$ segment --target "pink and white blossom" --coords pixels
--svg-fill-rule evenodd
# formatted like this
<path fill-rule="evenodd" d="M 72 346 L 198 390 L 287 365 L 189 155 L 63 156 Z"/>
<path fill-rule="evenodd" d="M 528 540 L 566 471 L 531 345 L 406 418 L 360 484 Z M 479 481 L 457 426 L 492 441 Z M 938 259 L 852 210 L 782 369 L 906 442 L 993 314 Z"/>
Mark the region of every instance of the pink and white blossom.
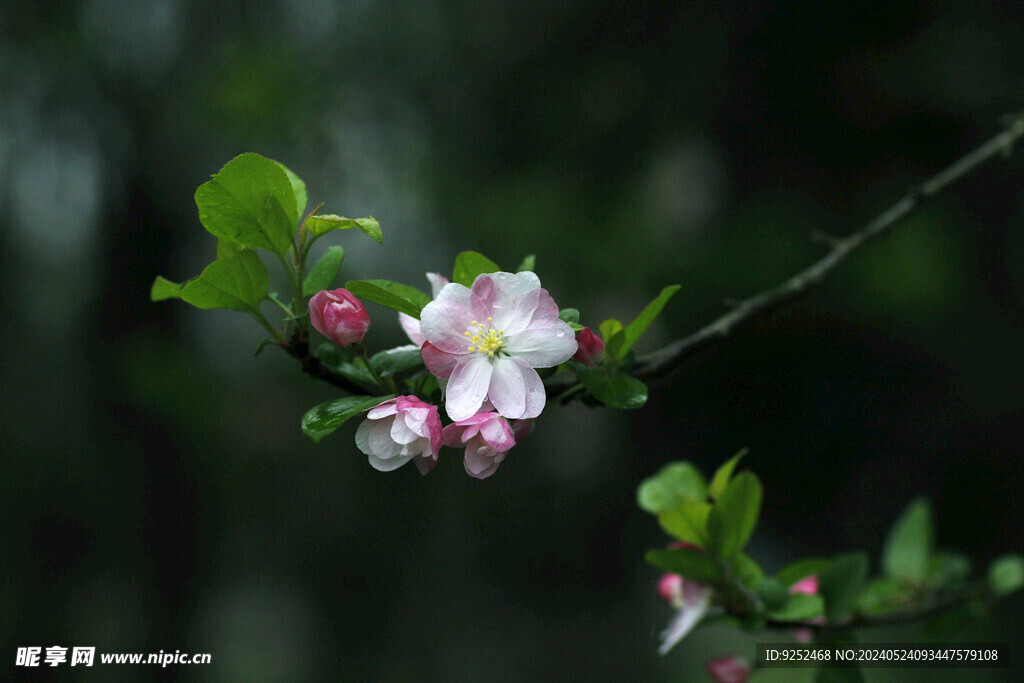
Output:
<path fill-rule="evenodd" d="M 350 292 L 342 287 L 332 291 L 320 291 L 311 298 L 308 305 L 311 323 L 314 328 L 337 345 L 348 346 L 362 341 L 370 324 L 370 318 L 363 304 Z"/>
<path fill-rule="evenodd" d="M 422 309 L 420 328 L 426 340 L 421 350 L 426 367 L 437 377 L 448 380 L 445 407 L 451 419 L 457 422 L 478 414 L 487 400 L 501 416 L 510 419 L 534 418 L 542 412 L 546 399 L 544 386 L 535 368 L 553 367 L 569 359 L 578 350 L 575 336 L 568 324 L 558 318 L 559 309 L 533 272 L 505 273 L 480 274 L 471 288 L 455 283 L 445 285 L 434 300 Z"/>
<path fill-rule="evenodd" d="M 442 441 L 442 428 L 437 406 L 426 403 L 414 396 L 400 396 L 381 403 L 368 411 L 367 418 L 357 429 L 355 437 L 358 448 L 368 456 L 370 465 L 381 471 L 392 471 L 413 459 L 422 475 L 428 472 L 435 466 Z"/>
<path fill-rule="evenodd" d="M 479 413 L 466 419 L 443 428 L 443 444 L 449 447 L 465 448 L 464 467 L 469 475 L 479 479 L 484 479 L 494 473 L 519 438 L 525 438 L 532 429 L 532 420 L 520 420 L 513 424 L 493 411 Z"/>
<path fill-rule="evenodd" d="M 420 321 L 410 315 L 400 312 L 398 315 L 400 325 L 412 342 L 417 348 L 421 347 L 426 340 L 420 329 Z M 431 285 L 432 291 L 432 297 L 436 298 L 441 289 L 444 285 L 449 283 L 448 278 L 436 273 L 426 273 L 426 276 Z"/>

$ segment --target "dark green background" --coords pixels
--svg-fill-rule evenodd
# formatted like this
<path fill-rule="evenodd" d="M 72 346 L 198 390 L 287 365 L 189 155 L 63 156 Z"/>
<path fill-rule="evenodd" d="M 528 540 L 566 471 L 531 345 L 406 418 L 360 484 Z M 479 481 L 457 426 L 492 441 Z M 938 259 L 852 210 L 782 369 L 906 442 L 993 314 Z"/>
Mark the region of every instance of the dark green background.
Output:
<path fill-rule="evenodd" d="M 0 656 L 13 664 L 16 646 L 93 645 L 104 652 L 210 651 L 212 667 L 93 669 L 89 679 L 699 680 L 705 659 L 730 652 L 753 653 L 753 642 L 721 628 L 700 632 L 662 659 L 655 635 L 671 616 L 654 594 L 657 572 L 642 562 L 643 549 L 665 543 L 655 523 L 633 504 L 636 484 L 671 459 L 689 458 L 708 471 L 743 446 L 766 487 L 765 512 L 750 552 L 771 569 L 799 556 L 864 548 L 877 558 L 888 526 L 911 497 L 925 494 L 935 505 L 940 546 L 967 552 L 982 569 L 995 555 L 1022 547 L 1024 400 L 1024 161 L 996 161 L 868 248 L 808 299 L 743 331 L 653 386 L 649 407 L 635 412 L 549 407 L 532 435 L 486 482 L 469 479 L 453 451 L 424 479 L 411 468 L 381 475 L 353 447 L 353 423 L 315 448 L 297 428 L 304 410 L 335 395 L 274 349 L 252 358 L 262 330 L 243 315 L 147 301 L 156 274 L 178 280 L 196 274 L 214 256 L 214 241 L 200 227 L 192 192 L 233 155 L 252 150 L 283 161 L 308 182 L 311 200 L 338 214 L 380 218 L 384 246 L 349 232 L 323 240 L 347 249 L 344 279 L 385 277 L 425 287 L 424 271 L 449 271 L 457 251 L 475 248 L 509 268 L 536 252 L 538 273 L 559 304 L 580 308 L 585 324 L 632 316 L 667 283 L 684 286 L 639 350 L 688 333 L 723 312 L 722 299 L 744 297 L 779 281 L 824 252 L 808 238 L 812 230 L 848 233 L 896 200 L 910 187 L 997 131 L 1001 115 L 1022 109 L 1022 16 L 1014 3 L 825 3 L 403 2 L 8 0 L 0 11 L 0 377 L 2 390 Z M 1015 680 L 1024 669 L 1020 594 L 962 637 L 1010 642 L 1018 661 L 991 680 Z M 403 342 L 392 313 L 374 306 L 368 344 L 377 348 Z M 871 670 L 866 680 L 905 680 L 911 672 Z M 868 634 L 868 639 L 918 640 L 912 630 Z M 962 672 L 922 672 L 931 680 L 963 680 Z M 68 667 L 19 675 L 68 677 Z"/>

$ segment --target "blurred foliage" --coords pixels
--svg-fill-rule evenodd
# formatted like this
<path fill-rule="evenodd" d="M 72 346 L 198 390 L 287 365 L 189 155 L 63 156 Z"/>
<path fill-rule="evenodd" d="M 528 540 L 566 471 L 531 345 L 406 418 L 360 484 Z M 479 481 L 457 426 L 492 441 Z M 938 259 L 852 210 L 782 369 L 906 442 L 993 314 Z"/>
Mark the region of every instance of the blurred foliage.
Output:
<path fill-rule="evenodd" d="M 1002 114 L 1022 108 L 1017 85 L 1024 63 L 1017 8 L 1002 3 L 688 3 L 393 1 L 8 0 L 0 9 L 0 311 L 4 541 L 0 568 L 0 640 L 9 654 L 18 645 L 94 645 L 107 651 L 209 650 L 214 666 L 163 672 L 184 680 L 353 678 L 408 679 L 542 678 L 676 680 L 700 675 L 704 659 L 736 649 L 734 636 L 708 629 L 662 660 L 654 655 L 662 615 L 642 553 L 658 536 L 634 503 L 635 485 L 675 458 L 708 468 L 743 446 L 754 446 L 766 491 L 788 492 L 765 500 L 754 551 L 770 569 L 785 556 L 882 549 L 886 524 L 914 494 L 929 498 L 946 543 L 983 562 L 1022 545 L 1021 516 L 1024 261 L 1020 159 L 987 168 L 856 259 L 808 300 L 752 327 L 652 387 L 647 407 L 629 415 L 575 406 L 553 414 L 515 453 L 516 463 L 483 484 L 450 475 L 455 463 L 443 461 L 431 476 L 375 476 L 353 447 L 314 448 L 296 427 L 307 406 L 337 398 L 272 349 L 252 359 L 260 327 L 225 313 L 150 304 L 149 287 L 157 272 L 181 282 L 214 258 L 201 233 L 193 192 L 223 161 L 249 149 L 284 162 L 309 183 L 309 201 L 380 219 L 389 240 L 346 245 L 347 274 L 421 284 L 422 272 L 446 269 L 460 250 L 475 249 L 508 266 L 532 252 L 555 299 L 577 306 L 584 326 L 641 309 L 669 281 L 683 286 L 637 348 L 640 354 L 713 318 L 726 298 L 742 297 L 774 283 L 819 254 L 810 231 L 849 232 L 995 129 Z M 1020 644 L 1020 594 L 1007 598 L 978 637 Z M 377 307 L 372 333 L 382 345 L 402 341 L 392 314 Z M 872 680 L 909 680 L 902 671 L 873 673 Z M 958 680 L 956 672 L 927 671 L 928 681 Z M 1021 672 L 985 671 L 990 680 L 1015 680 Z"/>

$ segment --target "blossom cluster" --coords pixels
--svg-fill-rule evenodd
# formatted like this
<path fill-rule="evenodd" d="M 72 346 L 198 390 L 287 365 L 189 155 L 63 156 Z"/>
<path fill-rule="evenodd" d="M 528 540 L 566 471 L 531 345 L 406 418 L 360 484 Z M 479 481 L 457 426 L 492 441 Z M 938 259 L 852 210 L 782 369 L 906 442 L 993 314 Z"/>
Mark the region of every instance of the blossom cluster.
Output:
<path fill-rule="evenodd" d="M 468 475 L 482 479 L 492 475 L 518 441 L 526 437 L 546 405 L 545 387 L 537 369 L 552 368 L 573 359 L 590 366 L 600 361 L 605 344 L 586 327 L 578 333 L 559 317 L 559 308 L 534 272 L 489 272 L 476 277 L 470 288 L 434 273 L 427 273 L 433 292 L 432 301 L 423 307 L 419 319 L 401 312 L 398 321 L 414 346 L 419 349 L 425 369 L 436 378 L 449 424 L 443 425 L 439 405 L 432 405 L 416 395 L 399 395 L 371 408 L 356 433 L 356 443 L 374 468 L 387 472 L 413 460 L 424 475 L 437 463 L 441 445 L 464 450 L 463 464 Z M 309 302 L 312 326 L 341 347 L 361 343 L 370 319 L 361 303 L 347 289 L 319 292 Z"/>

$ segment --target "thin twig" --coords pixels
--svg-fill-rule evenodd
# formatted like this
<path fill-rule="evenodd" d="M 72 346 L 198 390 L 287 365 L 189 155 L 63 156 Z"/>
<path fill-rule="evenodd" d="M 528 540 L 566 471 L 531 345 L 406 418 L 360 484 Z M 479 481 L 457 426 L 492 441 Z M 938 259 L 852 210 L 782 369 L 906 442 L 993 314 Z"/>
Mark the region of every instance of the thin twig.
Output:
<path fill-rule="evenodd" d="M 922 204 L 994 157 L 1008 154 L 1017 140 L 1024 136 L 1024 114 L 1017 114 L 1007 124 L 1004 130 L 919 186 L 912 189 L 899 201 L 859 230 L 847 236 L 827 240 L 829 251 L 815 263 L 776 286 L 737 303 L 731 310 L 700 330 L 641 357 L 628 373 L 640 379 L 653 379 L 667 374 L 714 342 L 722 340 L 738 328 L 759 317 L 779 309 L 803 297 L 819 284 L 853 253 L 870 240 L 886 234 L 899 222 Z M 565 390 L 571 380 L 559 377 L 547 386 L 548 396 L 555 396 Z"/>

